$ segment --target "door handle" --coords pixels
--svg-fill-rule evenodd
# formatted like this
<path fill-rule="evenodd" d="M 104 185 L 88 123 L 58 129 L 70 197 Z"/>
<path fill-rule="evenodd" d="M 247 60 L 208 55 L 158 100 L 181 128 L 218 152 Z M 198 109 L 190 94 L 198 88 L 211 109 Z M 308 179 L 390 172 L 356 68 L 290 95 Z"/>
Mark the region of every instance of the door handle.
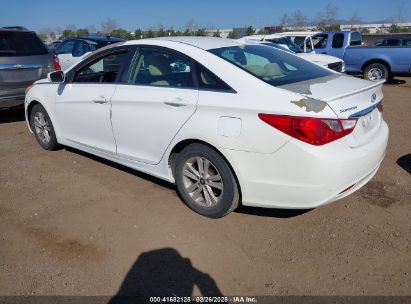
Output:
<path fill-rule="evenodd" d="M 95 99 L 93 99 L 93 102 L 99 104 L 104 104 L 108 102 L 108 101 L 105 97 L 101 96 Z"/>
<path fill-rule="evenodd" d="M 183 102 L 183 101 L 180 97 L 176 98 L 172 100 L 168 101 L 164 101 L 163 103 L 169 106 L 174 107 L 180 107 L 187 106 L 188 104 Z"/>

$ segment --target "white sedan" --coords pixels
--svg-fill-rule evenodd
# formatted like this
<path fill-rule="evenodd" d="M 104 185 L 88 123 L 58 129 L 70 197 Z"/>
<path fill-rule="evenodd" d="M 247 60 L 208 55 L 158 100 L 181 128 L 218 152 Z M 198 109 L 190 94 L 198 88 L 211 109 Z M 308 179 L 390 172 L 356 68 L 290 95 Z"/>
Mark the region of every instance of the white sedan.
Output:
<path fill-rule="evenodd" d="M 304 209 L 317 207 L 335 201 L 352 193 L 367 183 L 376 173 L 385 154 L 388 137 L 388 128 L 382 117 L 382 83 L 373 83 L 337 73 L 282 51 L 263 45 L 244 45 L 232 40 L 207 37 L 168 37 L 164 38 L 132 41 L 100 49 L 65 73 L 60 71 L 49 74 L 48 79 L 37 82 L 27 92 L 25 105 L 28 127 L 43 148 L 51 150 L 63 145 L 85 151 L 174 183 L 181 198 L 191 209 L 207 217 L 218 218 L 228 214 L 240 204 L 259 207 Z"/>

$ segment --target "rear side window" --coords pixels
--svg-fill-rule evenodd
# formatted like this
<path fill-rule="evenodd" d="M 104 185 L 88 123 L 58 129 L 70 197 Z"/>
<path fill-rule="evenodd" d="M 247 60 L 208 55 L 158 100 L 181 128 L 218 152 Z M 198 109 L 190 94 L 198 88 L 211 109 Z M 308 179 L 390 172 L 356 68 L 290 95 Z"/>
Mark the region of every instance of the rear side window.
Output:
<path fill-rule="evenodd" d="M 48 54 L 48 50 L 35 33 L 25 32 L 0 32 L 0 57 L 25 56 L 41 55 Z"/>
<path fill-rule="evenodd" d="M 332 47 L 333 48 L 342 48 L 344 43 L 344 34 L 342 33 L 338 33 L 333 36 Z"/>
<path fill-rule="evenodd" d="M 350 42 L 350 46 L 361 46 L 362 42 L 362 37 L 360 33 L 358 32 L 353 32 L 351 35 Z"/>
<path fill-rule="evenodd" d="M 388 46 L 399 46 L 401 42 L 399 39 L 387 39 L 385 45 Z"/>
<path fill-rule="evenodd" d="M 197 63 L 196 67 L 196 71 L 199 87 L 200 89 L 211 90 L 222 91 L 226 91 L 233 90 L 228 85 L 217 76 L 201 65 Z"/>

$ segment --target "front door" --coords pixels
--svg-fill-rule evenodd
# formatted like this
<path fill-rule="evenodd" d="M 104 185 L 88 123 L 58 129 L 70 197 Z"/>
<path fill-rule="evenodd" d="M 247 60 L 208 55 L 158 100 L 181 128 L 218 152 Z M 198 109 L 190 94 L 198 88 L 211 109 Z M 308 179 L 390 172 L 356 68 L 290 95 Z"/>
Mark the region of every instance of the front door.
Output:
<path fill-rule="evenodd" d="M 64 139 L 73 143 L 97 150 L 104 153 L 116 154 L 116 147 L 110 121 L 111 105 L 111 100 L 116 88 L 116 83 L 121 76 L 122 69 L 127 64 L 128 56 L 127 51 L 122 51 L 106 54 L 94 60 L 84 66 L 74 73 L 71 80 L 64 84 L 61 84 L 56 97 L 56 111 L 60 124 L 62 135 Z"/>

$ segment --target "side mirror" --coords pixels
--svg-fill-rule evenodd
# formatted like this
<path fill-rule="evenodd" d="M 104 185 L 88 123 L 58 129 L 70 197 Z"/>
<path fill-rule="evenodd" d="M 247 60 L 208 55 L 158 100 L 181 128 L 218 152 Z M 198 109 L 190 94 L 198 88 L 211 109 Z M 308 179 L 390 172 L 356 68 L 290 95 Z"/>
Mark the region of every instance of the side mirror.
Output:
<path fill-rule="evenodd" d="M 56 71 L 52 72 L 47 75 L 47 78 L 50 82 L 55 83 L 63 83 L 65 80 L 65 75 L 63 71 Z"/>

